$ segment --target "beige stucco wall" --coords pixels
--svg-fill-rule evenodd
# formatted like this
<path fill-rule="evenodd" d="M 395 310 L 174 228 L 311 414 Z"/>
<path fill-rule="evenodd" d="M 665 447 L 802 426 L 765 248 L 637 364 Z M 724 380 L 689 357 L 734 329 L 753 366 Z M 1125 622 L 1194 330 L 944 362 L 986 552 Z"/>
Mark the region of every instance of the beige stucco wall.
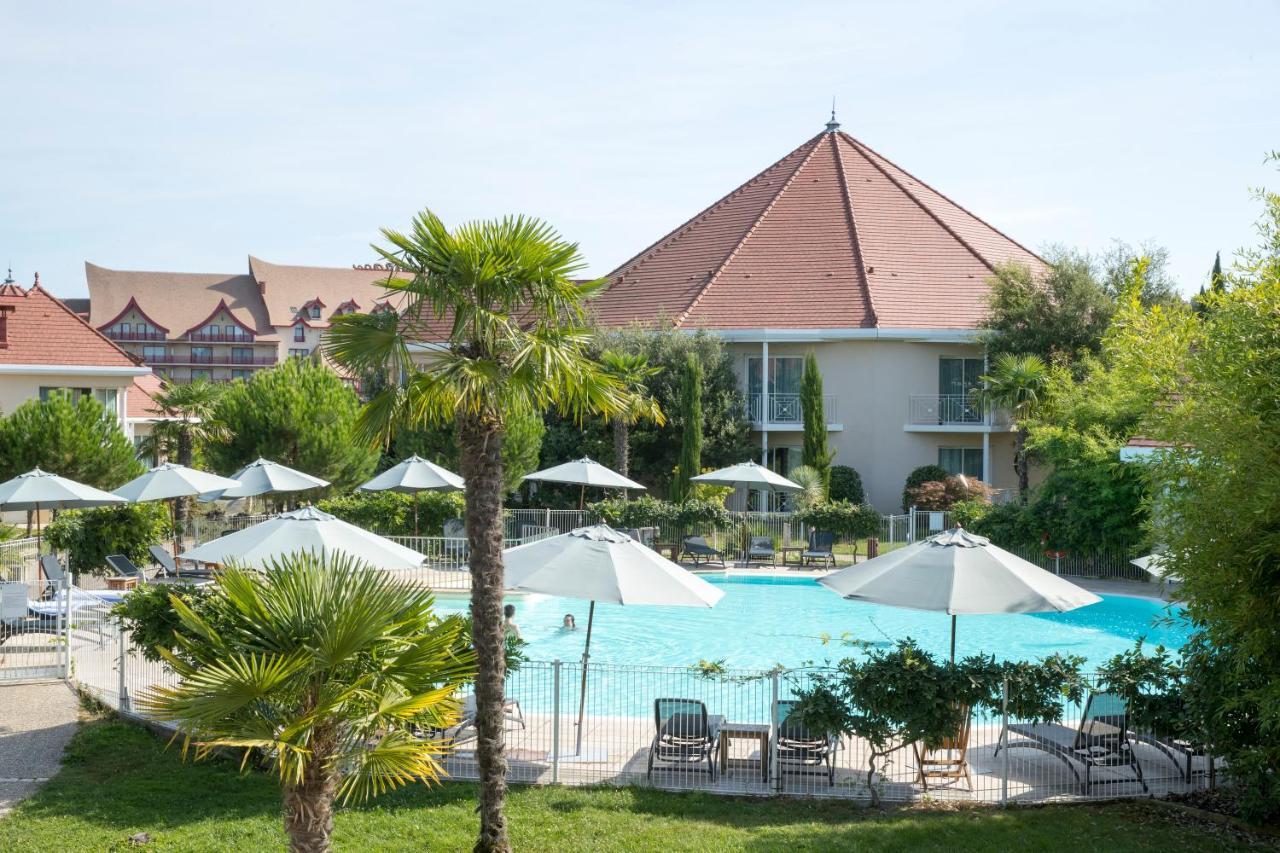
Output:
<path fill-rule="evenodd" d="M 121 415 L 125 410 L 125 391 L 132 386 L 132 376 L 93 375 L 79 374 L 14 374 L 0 373 L 0 415 L 6 415 L 29 400 L 38 399 L 40 387 L 63 387 L 70 388 L 115 389 L 117 393 L 117 414 Z"/>
<path fill-rule="evenodd" d="M 882 512 L 900 512 L 900 497 L 906 475 L 917 466 L 937 463 L 939 447 L 983 447 L 983 433 L 959 428 L 938 432 L 905 431 L 909 418 L 909 396 L 913 394 L 933 395 L 938 393 L 938 358 L 943 356 L 982 357 L 982 348 L 972 344 L 881 340 L 852 340 L 797 343 L 769 342 L 769 356 L 803 356 L 812 350 L 824 378 L 824 394 L 835 397 L 835 412 L 828 412 L 828 423 L 841 428 L 830 431 L 829 442 L 836 454 L 835 463 L 853 467 L 861 475 L 869 500 Z M 991 485 L 999 489 L 1016 487 L 1012 466 L 1013 439 L 1007 429 L 991 428 Z M 760 342 L 728 344 L 744 391 L 747 387 L 747 358 L 762 355 Z M 795 429 L 770 429 L 769 445 L 801 446 L 803 434 L 798 424 Z"/>

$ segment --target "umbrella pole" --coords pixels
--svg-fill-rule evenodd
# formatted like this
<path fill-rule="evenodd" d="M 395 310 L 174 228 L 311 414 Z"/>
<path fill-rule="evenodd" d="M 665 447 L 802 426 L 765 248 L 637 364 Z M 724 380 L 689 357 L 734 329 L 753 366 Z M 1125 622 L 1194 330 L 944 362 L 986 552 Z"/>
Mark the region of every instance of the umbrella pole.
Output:
<path fill-rule="evenodd" d="M 176 511 L 177 501 L 181 498 L 174 498 L 171 502 L 170 506 L 171 512 L 171 522 L 174 532 L 174 557 L 176 558 L 180 552 L 180 542 L 182 533 L 178 528 Z"/>
<path fill-rule="evenodd" d="M 419 500 L 418 498 L 419 492 L 415 491 L 413 494 L 414 512 L 414 534 L 415 538 L 419 536 Z"/>
<path fill-rule="evenodd" d="M 585 705 L 585 695 L 587 680 L 587 670 L 594 614 L 595 600 L 590 601 L 586 642 L 582 659 L 582 670 L 581 674 L 579 707 L 575 751 L 575 755 L 581 756 L 583 733 L 583 725 Z"/>
<path fill-rule="evenodd" d="M 585 484 L 580 486 L 580 496 L 579 509 L 580 513 L 584 508 L 585 504 Z"/>
<path fill-rule="evenodd" d="M 955 661 L 956 639 L 956 624 L 957 622 L 956 615 L 951 615 L 951 634 L 950 655 L 950 659 L 953 665 Z"/>

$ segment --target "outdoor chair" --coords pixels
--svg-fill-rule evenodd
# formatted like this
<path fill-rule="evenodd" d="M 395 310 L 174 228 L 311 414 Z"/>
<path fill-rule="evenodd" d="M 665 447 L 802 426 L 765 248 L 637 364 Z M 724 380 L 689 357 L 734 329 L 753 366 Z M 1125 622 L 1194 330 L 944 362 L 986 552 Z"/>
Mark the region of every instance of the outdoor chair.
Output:
<path fill-rule="evenodd" d="M 174 557 L 160 545 L 151 545 L 148 550 L 159 569 L 155 576 L 172 577 L 192 577 L 206 579 L 212 578 L 212 572 L 207 569 L 190 566 L 184 570 L 180 569 Z"/>
<path fill-rule="evenodd" d="M 801 555 L 801 565 L 807 565 L 814 562 L 819 562 L 834 567 L 836 563 L 834 552 L 835 535 L 827 531 L 811 531 L 809 535 L 806 549 Z"/>
<path fill-rule="evenodd" d="M 446 560 L 454 562 L 465 563 L 469 558 L 469 545 L 466 535 L 465 522 L 459 518 L 446 520 L 443 526 L 443 554 Z"/>
<path fill-rule="evenodd" d="M 451 727 L 426 730 L 423 735 L 439 742 L 443 745 L 453 747 L 476 736 L 475 727 L 477 712 L 477 706 L 474 694 L 469 694 L 462 699 L 458 719 Z M 527 727 L 518 700 L 507 698 L 504 702 L 503 711 L 505 720 L 518 724 L 522 729 Z"/>
<path fill-rule="evenodd" d="M 55 590 L 67 588 L 67 575 L 56 555 L 52 554 L 40 555 L 39 566 L 47 584 L 44 597 L 51 596 Z"/>
<path fill-rule="evenodd" d="M 54 633 L 57 629 L 57 615 L 39 614 L 33 617 L 29 609 L 27 584 L 20 582 L 2 582 L 0 586 L 0 643 L 12 635 L 31 632 L 42 633 Z"/>
<path fill-rule="evenodd" d="M 747 563 L 757 560 L 763 561 L 767 560 L 772 564 L 776 564 L 776 555 L 772 538 L 767 536 L 751 536 L 746 557 Z"/>
<path fill-rule="evenodd" d="M 675 764 L 684 769 L 703 770 L 703 763 L 713 783 L 717 776 L 717 755 L 719 747 L 719 728 L 723 721 L 723 716 L 709 716 L 705 704 L 700 700 L 676 698 L 658 698 L 654 704 L 655 735 L 650 747 L 647 768 L 647 777 L 651 782 L 656 763 Z"/>
<path fill-rule="evenodd" d="M 1208 750 L 1185 739 L 1130 731 L 1129 736 L 1131 740 L 1148 744 L 1162 753 L 1173 763 L 1184 782 L 1191 783 L 1193 775 L 1193 759 L 1197 757 L 1206 758 L 1207 767 L 1203 772 L 1209 775 L 1211 783 L 1216 769 L 1213 756 Z"/>
<path fill-rule="evenodd" d="M 692 536 L 684 538 L 682 547 L 681 556 L 687 555 L 691 558 L 695 567 L 701 562 L 709 564 L 714 561 L 720 563 L 722 567 L 727 567 L 724 551 L 716 549 L 710 545 L 703 536 Z"/>
<path fill-rule="evenodd" d="M 930 779 L 953 780 L 964 779 L 968 790 L 973 791 L 973 783 L 970 766 L 967 760 L 967 752 L 971 726 L 971 709 L 966 706 L 960 709 L 963 716 L 959 729 L 952 735 L 943 739 L 937 746 L 932 748 L 920 743 L 913 744 L 917 769 L 917 778 L 924 791 L 928 792 Z"/>
<path fill-rule="evenodd" d="M 139 583 L 146 583 L 147 579 L 144 573 L 125 555 L 109 555 L 105 557 L 105 561 L 116 577 L 120 578 L 133 579 Z"/>
<path fill-rule="evenodd" d="M 1128 730 L 1127 704 L 1123 697 L 1115 693 L 1092 693 L 1086 702 L 1078 728 L 1073 729 L 1058 723 L 1009 723 L 992 756 L 998 756 L 1002 743 L 1006 748 L 1023 747 L 1042 750 L 1060 759 L 1072 770 L 1082 794 L 1087 795 L 1091 785 L 1138 782 L 1145 793 L 1148 789 L 1141 767 L 1134 753 Z M 1094 768 L 1115 768 L 1130 767 L 1134 773 L 1134 778 L 1094 780 L 1090 775 Z M 1005 742 L 1009 733 L 1020 735 L 1023 739 Z M 1077 763 L 1085 769 L 1083 781 L 1076 767 Z"/>
<path fill-rule="evenodd" d="M 779 777 L 789 772 L 796 774 L 818 774 L 827 776 L 829 786 L 834 786 L 835 764 L 835 753 L 838 747 L 838 738 L 834 733 L 820 736 L 810 731 L 800 720 L 791 718 L 798 701 L 792 700 L 778 700 L 776 704 L 775 712 L 777 720 L 777 764 Z"/>

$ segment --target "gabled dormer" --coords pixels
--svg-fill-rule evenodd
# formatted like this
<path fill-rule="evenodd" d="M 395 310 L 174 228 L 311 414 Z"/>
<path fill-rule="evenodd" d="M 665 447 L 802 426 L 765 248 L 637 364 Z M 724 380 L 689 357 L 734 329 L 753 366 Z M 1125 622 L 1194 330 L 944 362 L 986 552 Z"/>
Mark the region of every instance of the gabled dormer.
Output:
<path fill-rule="evenodd" d="M 169 329 L 156 322 L 141 308 L 135 297 L 131 297 L 124 308 L 110 321 L 97 327 L 99 331 L 112 340 L 125 341 L 164 341 L 169 333 Z"/>
<path fill-rule="evenodd" d="M 184 333 L 187 339 L 194 342 L 223 343 L 252 343 L 257 332 L 237 318 L 223 299 L 218 305 L 205 319 L 193 326 Z"/>

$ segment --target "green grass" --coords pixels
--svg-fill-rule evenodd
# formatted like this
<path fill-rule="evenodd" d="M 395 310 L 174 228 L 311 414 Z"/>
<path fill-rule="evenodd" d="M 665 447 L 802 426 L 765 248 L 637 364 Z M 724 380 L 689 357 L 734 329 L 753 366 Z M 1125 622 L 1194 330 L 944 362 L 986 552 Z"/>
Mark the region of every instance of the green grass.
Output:
<path fill-rule="evenodd" d="M 518 787 L 511 790 L 508 811 L 514 845 L 520 851 L 722 851 L 856 851 L 1009 850 L 1028 851 L 1208 851 L 1245 849 L 1234 835 L 1222 829 L 1179 820 L 1170 811 L 1139 802 L 1042 808 L 868 811 L 846 802 L 786 799 L 754 800 L 662 792 L 636 788 L 605 789 Z M 272 850 L 284 847 L 277 788 L 273 778 L 259 773 L 241 777 L 230 761 L 182 764 L 176 746 L 169 749 L 148 732 L 121 722 L 101 721 L 87 725 L 73 739 L 63 771 L 0 823 L 0 851 L 127 850 L 130 835 L 146 831 L 152 838 L 147 850 Z M 399 792 L 368 806 L 341 810 L 336 821 L 335 846 L 341 850 L 469 850 L 476 826 L 473 786 L 461 783 Z"/>

